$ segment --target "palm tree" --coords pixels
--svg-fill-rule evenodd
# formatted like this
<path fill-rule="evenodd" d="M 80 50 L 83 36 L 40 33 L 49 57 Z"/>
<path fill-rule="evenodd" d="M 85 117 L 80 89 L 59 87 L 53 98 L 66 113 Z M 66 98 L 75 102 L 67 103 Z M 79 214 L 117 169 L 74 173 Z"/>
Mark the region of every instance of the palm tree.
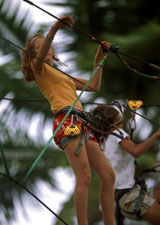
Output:
<path fill-rule="evenodd" d="M 160 64 L 159 55 L 159 51 L 157 47 L 159 38 L 159 16 L 158 5 L 154 5 L 151 11 L 150 1 L 141 1 L 141 5 L 134 1 L 90 1 L 76 1 L 68 0 L 62 3 L 56 2 L 49 2 L 51 9 L 55 6 L 63 7 L 67 11 L 75 18 L 76 26 L 81 30 L 96 37 L 99 40 L 107 40 L 113 43 L 117 43 L 123 51 L 153 63 Z M 11 175 L 21 181 L 37 156 L 46 143 L 43 130 L 50 125 L 53 116 L 50 111 L 48 102 L 12 101 L 3 100 L 0 104 L 0 111 L 1 115 L 0 124 L 1 132 L 0 139 L 2 143 L 8 167 Z M 134 76 L 117 60 L 114 54 L 110 54 L 104 68 L 104 73 L 101 91 L 107 96 L 106 103 L 110 103 L 112 99 L 117 99 L 124 103 L 126 99 L 141 99 L 147 104 L 159 104 L 159 83 L 156 81 L 145 79 L 135 74 Z M 16 48 L 6 41 L 0 39 L 0 46 L 2 57 L 7 60 L 0 64 L 1 77 L 0 75 L 0 82 L 1 98 L 10 98 L 30 100 L 31 99 L 44 99 L 38 89 L 33 85 L 24 83 L 22 74 L 20 71 L 20 50 Z M 69 35 L 73 40 L 69 40 L 65 48 L 62 42 L 58 53 L 66 53 L 70 52 L 75 54 L 66 55 L 70 58 L 71 66 L 65 70 L 72 75 L 83 74 L 87 75 L 92 67 L 94 55 L 96 51 L 97 45 L 84 37 L 80 34 L 69 29 L 66 29 L 63 35 Z M 17 18 L 19 8 L 16 8 L 12 14 L 10 14 L 10 0 L 0 0 L 0 7 L 1 12 L 0 19 L 3 29 L 0 30 L 0 36 L 11 40 L 18 45 L 23 48 L 25 40 L 31 35 L 31 29 L 34 24 L 30 19 L 28 13 Z M 48 149 L 32 172 L 26 183 L 27 187 L 35 191 L 37 180 L 43 180 L 55 187 L 55 180 L 49 170 L 51 168 L 55 169 L 59 166 L 68 167 L 68 164 L 62 152 L 58 151 L 56 147 L 52 144 Z M 13 219 L 14 215 L 14 196 L 22 197 L 24 193 L 24 189 L 18 189 L 3 177 L 0 177 L 1 181 L 1 189 L 0 202 L 2 210 L 7 219 Z M 89 194 L 89 220 L 92 225 L 100 223 L 102 218 L 99 208 L 98 192 L 99 184 L 97 177 L 93 176 L 93 180 Z M 71 196 L 65 203 L 60 214 L 70 225 L 74 224 L 75 211 L 73 205 L 73 197 Z M 142 107 L 141 111 L 147 116 L 158 123 L 160 110 L 157 108 Z M 140 163 L 144 167 L 151 165 L 156 161 L 157 146 L 153 146 L 153 154 L 140 158 Z M 156 71 L 144 65 L 128 60 L 132 65 L 142 72 L 151 74 L 155 74 Z M 97 100 L 101 96 L 96 93 L 88 96 L 88 101 L 93 102 Z M 33 138 L 28 131 L 33 127 L 39 133 Z M 40 24 L 34 32 L 41 31 L 45 32 L 46 27 Z M 133 137 L 138 141 L 141 130 L 138 130 Z M 1 164 L 1 170 L 5 172 L 2 158 L 0 158 Z M 28 98 L 28 92 L 32 93 L 32 97 Z M 150 124 L 151 132 L 155 127 Z M 62 223 L 57 219 L 56 225 Z M 145 13 L 141 14 L 145 6 Z M 131 12 L 134 12 L 134 16 L 130 16 Z M 75 68 L 78 68 L 78 72 L 75 72 Z M 37 126 L 34 124 L 37 119 Z"/>

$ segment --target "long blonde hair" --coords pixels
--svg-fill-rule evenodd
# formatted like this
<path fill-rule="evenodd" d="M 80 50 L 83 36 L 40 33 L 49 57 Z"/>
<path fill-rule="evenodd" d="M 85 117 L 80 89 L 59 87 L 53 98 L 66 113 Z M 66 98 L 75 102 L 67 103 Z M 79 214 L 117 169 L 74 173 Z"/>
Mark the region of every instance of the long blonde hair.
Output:
<path fill-rule="evenodd" d="M 34 75 L 31 69 L 31 63 L 32 59 L 36 57 L 34 54 L 33 49 L 33 44 L 36 39 L 41 38 L 45 38 L 42 34 L 38 33 L 37 33 L 28 40 L 27 41 L 25 44 L 25 47 L 23 51 L 22 50 L 21 65 L 21 71 L 22 71 L 24 75 L 24 79 L 26 82 L 30 82 L 34 81 Z M 53 48 L 53 59 L 60 65 L 64 65 L 64 64 L 60 62 L 60 61 L 55 55 L 55 51 Z"/>

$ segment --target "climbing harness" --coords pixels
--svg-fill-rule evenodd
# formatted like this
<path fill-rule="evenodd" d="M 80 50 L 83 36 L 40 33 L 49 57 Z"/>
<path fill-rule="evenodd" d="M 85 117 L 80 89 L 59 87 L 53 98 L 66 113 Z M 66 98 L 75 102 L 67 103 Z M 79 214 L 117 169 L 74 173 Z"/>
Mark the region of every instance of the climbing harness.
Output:
<path fill-rule="evenodd" d="M 75 154 L 77 155 L 79 154 L 83 143 L 87 141 L 91 133 L 94 137 L 96 137 L 98 132 L 98 138 L 96 138 L 98 143 L 101 144 L 106 140 L 102 137 L 109 135 L 107 134 L 111 134 L 123 139 L 123 136 L 121 132 L 117 127 L 118 124 L 122 122 L 123 121 L 119 121 L 114 124 L 105 126 L 106 129 L 104 131 L 102 125 L 101 128 L 103 129 L 99 129 L 94 127 L 94 123 L 98 120 L 103 124 L 105 123 L 99 115 L 93 116 L 90 112 L 80 111 L 74 108 L 73 108 L 71 112 L 71 124 L 66 127 L 68 128 L 65 128 L 64 133 L 67 136 L 61 140 L 60 143 L 59 143 L 62 149 L 69 143 L 74 140 L 79 136 L 80 136 L 80 141 L 78 146 L 76 150 L 75 149 Z M 55 117 L 56 117 L 61 114 L 66 114 L 68 111 L 69 107 L 65 107 L 65 108 L 56 113 Z M 78 126 L 74 124 L 74 119 L 76 123 L 79 120 L 83 122 L 83 123 L 81 126 L 82 131 Z M 115 133 L 110 130 L 113 129 L 113 128 L 119 131 L 120 134 Z M 89 132 L 86 137 L 85 132 L 85 127 L 87 127 L 89 131 Z"/>
<path fill-rule="evenodd" d="M 71 121 L 70 120 L 70 125 L 67 125 L 67 127 L 65 127 L 64 132 L 63 130 L 65 136 L 59 143 L 60 146 L 63 150 L 65 146 L 74 140 L 78 137 L 80 137 L 80 141 L 77 148 L 76 149 L 74 153 L 77 155 L 79 154 L 83 143 L 87 141 L 89 137 L 90 134 L 88 133 L 86 136 L 85 132 L 84 125 L 82 122 L 80 125 L 78 120 L 77 122 L 75 116 L 78 115 L 80 116 L 83 113 L 75 108 L 74 107 L 70 113 L 70 117 Z M 65 108 L 61 110 L 55 114 L 55 119 L 58 115 L 62 114 L 66 114 L 68 111 L 70 107 L 65 107 Z M 75 121 L 76 123 L 76 124 L 74 123 Z"/>
<path fill-rule="evenodd" d="M 82 112 L 81 116 L 80 117 L 76 115 L 76 117 L 80 118 L 89 129 L 93 136 L 96 137 L 98 143 L 101 144 L 105 141 L 106 136 L 110 135 L 108 134 L 114 135 L 121 139 L 123 139 L 123 135 L 119 128 L 117 127 L 121 122 L 122 124 L 122 120 L 120 120 L 113 124 L 110 124 L 106 123 L 106 121 L 102 119 L 100 115 L 93 115 L 92 113 L 88 112 Z M 115 133 L 111 130 L 116 129 L 119 133 L 120 134 Z M 95 125 L 97 122 L 101 124 L 97 127 L 95 127 Z"/>
<path fill-rule="evenodd" d="M 142 219 L 140 212 L 140 209 L 144 199 L 145 195 L 147 192 L 145 181 L 145 177 L 141 170 L 140 169 L 136 160 L 135 161 L 135 184 L 132 188 L 119 190 L 115 190 L 115 199 L 117 203 L 117 205 L 119 201 L 122 196 L 128 192 L 131 192 L 134 187 L 136 187 L 137 184 L 138 186 L 139 184 L 140 188 L 138 196 L 135 201 L 135 207 L 133 211 L 132 212 L 124 210 L 125 209 L 119 209 L 125 213 L 130 214 L 134 214 L 140 219 Z M 129 121 L 128 123 L 130 128 L 130 137 L 132 141 L 133 135 L 134 130 L 135 132 L 136 126 L 135 113 L 143 104 L 144 103 L 140 100 L 129 100 L 128 103 L 129 108 L 132 110 L 132 117 Z"/>
<path fill-rule="evenodd" d="M 125 213 L 135 215 L 140 219 L 142 219 L 140 211 L 145 195 L 147 192 L 147 191 L 144 174 L 140 173 L 140 171 L 136 172 L 135 179 L 135 184 L 132 188 L 124 189 L 119 189 L 115 190 L 115 200 L 119 207 L 119 201 L 123 196 L 125 194 L 132 191 L 138 184 L 140 187 L 139 193 L 136 199 L 135 200 L 135 206 L 133 211 L 128 211 L 120 208 L 120 210 L 124 212 Z M 138 169 L 138 166 L 136 160 L 135 162 L 136 166 L 136 170 Z"/>

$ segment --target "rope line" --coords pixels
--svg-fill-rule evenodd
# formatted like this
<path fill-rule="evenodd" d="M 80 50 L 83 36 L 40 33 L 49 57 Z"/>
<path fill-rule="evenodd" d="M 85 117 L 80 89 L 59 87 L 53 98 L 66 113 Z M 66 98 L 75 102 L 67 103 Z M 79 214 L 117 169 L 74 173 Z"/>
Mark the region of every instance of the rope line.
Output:
<path fill-rule="evenodd" d="M 36 58 L 43 62 L 45 61 L 41 59 L 32 54 L 31 52 L 27 51 L 14 43 L 9 40 L 5 38 L 0 36 L 0 40 L 1 39 L 8 42 L 12 45 L 21 50 L 22 51 L 26 52 L 28 54 L 32 55 L 33 58 Z M 55 69 L 67 76 L 83 85 L 84 85 L 86 84 L 81 81 L 72 76 L 67 73 L 63 71 L 58 68 Z M 98 91 L 95 90 L 95 89 L 88 85 L 88 88 L 92 90 L 93 91 L 98 93 L 104 97 L 106 97 L 102 92 Z M 53 66 L 45 62 L 47 65 L 54 68 Z M 108 99 L 112 100 L 109 96 Z"/>
<path fill-rule="evenodd" d="M 5 174 L 1 172 L 0 171 L 0 175 L 2 175 L 6 178 L 7 178 L 12 182 L 19 186 L 29 193 L 31 195 L 38 201 L 53 214 L 62 222 L 66 225 L 68 225 L 65 221 L 52 210 L 45 204 L 36 196 L 28 189 L 21 183 L 17 180 L 11 176 L 10 175 L 9 170 L 7 164 L 7 163 L 4 152 L 2 147 L 1 140 L 0 142 L 0 150 L 2 154 L 2 157 L 4 164 L 6 172 L 6 174 Z"/>
<path fill-rule="evenodd" d="M 117 57 L 122 63 L 122 64 L 128 68 L 128 69 L 134 73 L 142 76 L 150 79 L 156 80 L 160 80 L 160 76 L 150 76 L 144 73 L 138 71 L 132 67 L 125 61 L 123 60 L 121 56 L 117 53 L 115 53 Z"/>
<path fill-rule="evenodd" d="M 103 46 L 104 51 L 107 51 L 104 48 L 103 44 L 94 37 L 82 31 L 76 27 L 67 23 L 56 16 L 45 10 L 32 2 L 28 0 L 22 0 L 25 2 L 35 7 L 49 15 L 65 24 L 66 25 L 70 28 L 78 32 L 84 36 L 95 42 Z M 135 57 L 129 55 L 120 51 L 119 50 L 119 46 L 115 45 L 111 45 L 111 47 L 109 51 L 111 51 L 118 57 L 117 53 L 122 54 L 122 55 L 127 57 L 138 62 L 148 65 L 151 68 L 153 68 L 160 71 L 160 67 L 154 64 L 149 63 Z M 156 80 L 160 79 L 160 77 L 155 76 L 154 75 L 152 79 L 156 79 Z M 137 74 L 144 76 L 143 73 L 141 73 L 137 71 Z M 149 77 L 147 74 L 145 77 L 149 78 Z"/>
<path fill-rule="evenodd" d="M 113 100 L 111 97 L 107 96 L 101 92 L 96 90 L 90 86 L 88 84 L 88 88 L 89 88 L 95 92 L 106 98 L 107 98 L 112 101 L 115 106 L 120 105 L 121 105 L 117 100 Z M 123 107 L 131 112 L 133 112 L 137 114 L 143 118 L 147 120 L 157 126 L 160 127 L 160 125 L 156 123 L 144 116 L 140 114 L 139 114 L 131 109 L 125 105 L 123 105 Z M 9 40 L 5 38 L 0 36 L 0 40 L 1 39 L 5 41 L 9 41 L 8 42 L 13 45 L 17 48 L 23 51 L 27 52 L 27 54 L 29 54 L 31 53 L 27 51 L 17 45 Z M 57 68 L 56 69 L 64 74 L 69 77 L 73 79 L 74 80 L 75 80 L 83 85 L 86 85 L 83 82 L 75 78 L 63 71 Z M 34 56 L 34 57 L 39 59 L 39 60 L 44 61 L 40 59 L 38 57 Z M 50 66 L 52 65 L 45 63 L 51 67 L 52 67 L 54 66 Z"/>
<path fill-rule="evenodd" d="M 32 102 L 30 103 L 34 102 L 36 103 L 37 101 L 37 103 L 41 102 L 44 103 L 48 103 L 48 102 L 47 100 L 39 99 L 22 99 L 14 98 L 0 97 L 0 100 L 4 100 L 16 102 Z M 160 104 L 143 104 L 141 107 L 141 108 L 144 107 L 160 107 Z M 89 102 L 82 102 L 80 103 L 85 105 L 86 104 L 100 105 L 103 105 L 104 103 Z M 110 105 L 114 105 L 114 103 L 110 103 L 110 104 L 109 103 L 105 103 L 106 105 Z M 124 104 L 120 104 L 124 107 L 126 105 Z"/>
<path fill-rule="evenodd" d="M 44 147 L 34 162 L 31 167 L 28 171 L 23 180 L 24 183 L 28 177 L 31 173 L 34 168 L 44 153 L 48 147 L 52 140 L 55 136 L 58 131 L 68 116 L 77 102 L 80 98 L 83 93 L 89 84 L 90 83 L 97 72 L 99 68 L 100 67 L 102 66 L 106 57 L 104 56 L 97 67 L 96 68 L 93 72 L 90 78 L 87 82 L 86 84 L 80 93 L 75 101 L 69 109 L 65 116 L 57 128 L 54 132 L 52 136 L 49 140 L 47 144 Z"/>
<path fill-rule="evenodd" d="M 19 181 L 7 174 L 3 174 L 5 173 L 0 172 L 0 175 L 6 178 L 10 181 L 23 189 L 31 195 L 39 202 L 55 216 L 64 224 L 66 225 L 70 225 L 67 223 L 59 216 L 51 209 L 43 202 L 35 195 L 27 188 L 21 183 Z"/>

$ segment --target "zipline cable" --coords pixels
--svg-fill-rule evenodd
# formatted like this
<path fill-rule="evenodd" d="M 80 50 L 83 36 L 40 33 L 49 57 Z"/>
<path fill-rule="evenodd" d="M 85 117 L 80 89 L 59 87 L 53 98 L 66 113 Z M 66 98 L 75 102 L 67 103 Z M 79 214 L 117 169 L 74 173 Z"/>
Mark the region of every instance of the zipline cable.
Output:
<path fill-rule="evenodd" d="M 68 225 L 65 221 L 52 210 L 45 204 L 36 196 L 28 189 L 21 183 L 17 180 L 11 176 L 8 168 L 7 163 L 4 152 L 2 147 L 1 140 L 0 142 L 0 149 L 2 156 L 2 157 L 4 164 L 6 172 L 6 174 L 5 174 L 1 172 L 0 171 L 0 175 L 2 175 L 6 178 L 7 178 L 12 182 L 19 186 L 29 193 L 31 195 L 38 201 L 53 214 L 62 222 L 66 225 Z"/>
<path fill-rule="evenodd" d="M 4 97 L 0 97 L 0 100 L 3 100 L 17 102 L 29 102 L 33 103 L 32 102 L 36 103 L 37 101 L 37 103 L 41 102 L 44 103 L 48 103 L 48 101 L 44 99 L 45 100 L 41 99 L 26 99 L 12 98 Z M 104 105 L 102 104 L 110 105 L 114 105 L 114 103 L 104 103 L 88 102 L 81 102 L 81 104 L 86 105 L 88 104 L 89 106 L 89 104 L 94 105 Z M 146 107 L 160 107 L 160 104 L 143 104 L 141 107 L 141 108 Z M 126 105 L 124 104 L 120 104 L 124 107 Z"/>
<path fill-rule="evenodd" d="M 28 0 L 22 0 L 25 2 L 35 7 L 51 16 L 56 19 L 60 21 L 72 29 L 78 32 L 84 36 L 97 43 L 103 46 L 103 44 L 94 37 L 82 31 L 73 25 L 71 25 L 66 22 L 62 20 L 56 16 L 40 7 L 32 2 Z M 115 52 L 115 51 L 120 54 L 138 62 L 142 63 L 149 66 L 150 68 L 155 69 L 160 71 L 160 67 L 154 64 L 149 63 L 135 57 L 129 55 L 123 52 L 119 51 L 119 46 L 115 45 L 113 45 L 112 47 L 111 45 L 110 52 L 111 50 L 114 54 Z M 153 79 L 155 79 L 155 77 L 157 77 L 157 79 L 160 79 L 160 77 L 155 76 L 154 77 Z M 103 47 L 104 51 L 106 50 Z M 140 72 L 139 75 L 141 75 Z M 117 54 L 116 55 L 118 58 Z"/>
<path fill-rule="evenodd" d="M 63 223 L 63 224 L 68 225 L 70 224 L 67 223 L 59 216 L 51 209 L 43 202 L 35 195 L 27 188 L 21 183 L 19 181 L 7 174 L 7 175 L 1 172 L 0 171 L 0 175 L 1 175 L 6 178 L 10 181 L 23 189 L 31 195 L 47 209 Z"/>

